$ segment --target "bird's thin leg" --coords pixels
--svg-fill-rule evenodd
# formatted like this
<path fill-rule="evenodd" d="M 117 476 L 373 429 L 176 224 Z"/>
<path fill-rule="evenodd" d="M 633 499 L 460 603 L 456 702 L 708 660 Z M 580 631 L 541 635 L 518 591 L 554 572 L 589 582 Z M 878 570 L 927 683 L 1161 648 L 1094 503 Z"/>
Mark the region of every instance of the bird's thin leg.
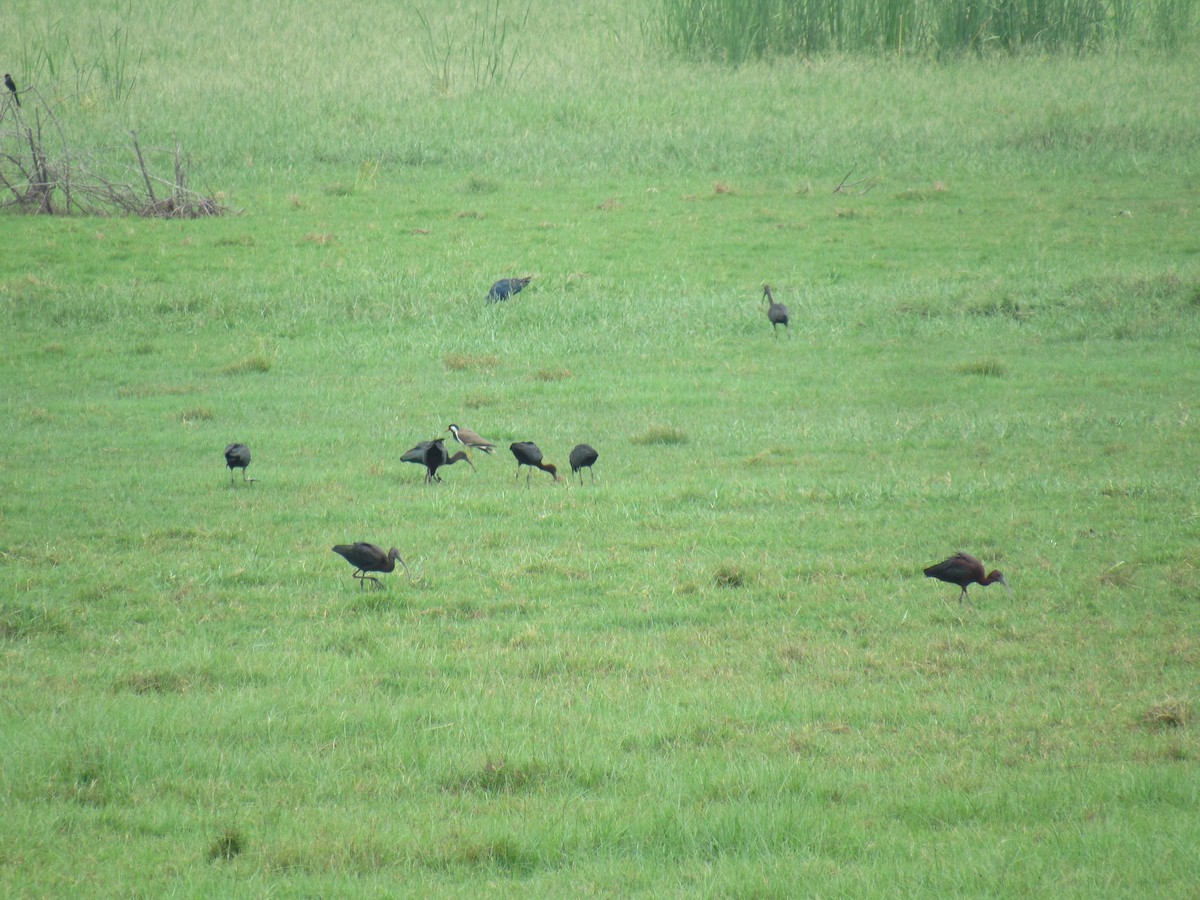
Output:
<path fill-rule="evenodd" d="M 366 576 L 364 573 L 364 579 L 368 579 L 374 582 L 377 589 L 383 589 L 383 585 L 381 581 L 377 578 L 373 576 Z"/>
<path fill-rule="evenodd" d="M 589 472 L 591 477 L 591 480 L 594 484 L 594 471 L 590 466 L 589 468 Z M 582 472 L 581 474 L 581 484 L 582 482 Z"/>
<path fill-rule="evenodd" d="M 363 584 L 362 580 L 366 573 L 360 570 L 356 570 L 352 576 L 360 581 L 360 589 L 362 589 Z"/>

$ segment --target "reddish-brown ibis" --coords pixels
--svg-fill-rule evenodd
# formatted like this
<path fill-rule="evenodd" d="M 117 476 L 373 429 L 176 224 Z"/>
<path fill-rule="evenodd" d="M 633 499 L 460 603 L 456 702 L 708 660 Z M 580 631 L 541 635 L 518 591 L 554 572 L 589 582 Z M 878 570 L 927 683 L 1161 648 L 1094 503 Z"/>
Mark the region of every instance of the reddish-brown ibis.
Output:
<path fill-rule="evenodd" d="M 965 598 L 970 602 L 967 589 L 970 584 L 975 583 L 986 586 L 997 582 L 1003 584 L 1011 593 L 1011 588 L 1000 571 L 994 570 L 985 575 L 985 565 L 977 558 L 961 551 L 942 562 L 924 569 L 924 575 L 961 587 L 959 603 Z"/>
<path fill-rule="evenodd" d="M 510 449 L 518 462 L 516 475 L 518 479 L 521 466 L 526 466 L 539 469 L 548 473 L 558 482 L 556 467 L 552 464 L 543 462 L 543 455 L 537 445 L 531 442 L 515 442 L 510 445 Z M 527 475 L 527 483 L 531 475 L 531 471 Z"/>
<path fill-rule="evenodd" d="M 583 480 L 581 470 L 586 467 L 591 474 L 592 479 L 594 482 L 594 471 L 592 467 L 598 458 L 598 452 L 588 444 L 579 444 L 570 453 L 569 460 L 573 476 L 578 471 L 581 485 Z"/>
<path fill-rule="evenodd" d="M 393 547 L 387 554 L 379 546 L 366 542 L 357 542 L 353 544 L 333 546 L 332 550 L 340 555 L 355 567 L 354 577 L 360 580 L 360 589 L 367 579 L 372 580 L 380 588 L 383 584 L 376 578 L 366 573 L 370 572 L 389 573 L 393 571 L 397 561 L 404 567 L 405 571 L 409 571 L 397 548 Z"/>
<path fill-rule="evenodd" d="M 427 470 L 425 478 L 426 483 L 442 480 L 437 473 L 440 468 L 451 465 L 459 461 L 467 461 L 471 468 L 475 470 L 473 463 L 464 451 L 457 451 L 454 455 L 449 455 L 444 447 L 444 438 L 439 438 L 429 441 L 422 441 L 401 456 L 401 461 L 424 465 Z"/>
<path fill-rule="evenodd" d="M 230 471 L 231 483 L 233 483 L 233 469 L 242 468 L 244 482 L 253 482 L 257 479 L 247 479 L 246 470 L 251 461 L 251 454 L 249 448 L 243 443 L 230 443 L 225 449 L 224 454 L 227 466 Z"/>
<path fill-rule="evenodd" d="M 789 317 L 788 310 L 786 305 L 776 302 L 773 297 L 769 285 L 764 284 L 764 301 L 768 303 L 767 316 L 773 327 L 773 333 L 777 338 L 777 325 L 783 324 L 788 335 L 790 338 Z"/>
<path fill-rule="evenodd" d="M 495 444 L 483 438 L 475 432 L 469 429 L 461 427 L 455 424 L 451 424 L 448 429 L 459 443 L 470 449 L 476 449 L 489 454 L 495 453 Z"/>

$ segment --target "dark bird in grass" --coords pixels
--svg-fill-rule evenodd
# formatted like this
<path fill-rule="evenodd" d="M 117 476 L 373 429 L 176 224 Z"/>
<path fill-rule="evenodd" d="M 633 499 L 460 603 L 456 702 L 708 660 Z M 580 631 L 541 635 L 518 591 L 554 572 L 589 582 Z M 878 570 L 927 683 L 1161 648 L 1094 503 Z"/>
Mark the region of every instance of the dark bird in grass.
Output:
<path fill-rule="evenodd" d="M 978 558 L 963 552 L 959 552 L 942 562 L 924 569 L 924 575 L 961 587 L 959 603 L 965 598 L 970 602 L 967 591 L 968 585 L 975 583 L 986 586 L 997 582 L 1003 584 L 1011 593 L 1011 588 L 1000 571 L 994 570 L 986 574 L 984 565 Z"/>
<path fill-rule="evenodd" d="M 467 461 L 474 471 L 475 467 L 465 452 L 459 451 L 452 455 L 448 454 L 444 446 L 444 438 L 439 438 L 429 441 L 422 441 L 401 456 L 401 461 L 423 465 L 427 468 L 425 482 L 441 481 L 441 477 L 437 473 L 438 469 L 451 465 L 459 461 Z"/>
<path fill-rule="evenodd" d="M 251 454 L 249 448 L 243 443 L 230 443 L 225 449 L 224 453 L 227 466 L 230 471 L 231 483 L 233 483 L 233 470 L 240 467 L 243 472 L 243 481 L 253 483 L 257 479 L 247 479 L 246 470 L 251 461 Z"/>
<path fill-rule="evenodd" d="M 448 429 L 459 443 L 470 449 L 477 449 L 485 453 L 492 454 L 495 450 L 495 445 L 491 442 L 484 439 L 474 431 L 459 426 L 455 424 L 451 424 Z"/>
<path fill-rule="evenodd" d="M 488 303 L 506 300 L 511 296 L 517 294 L 528 285 L 533 277 L 523 277 L 521 278 L 507 278 L 496 281 L 489 290 L 487 297 Z"/>
<path fill-rule="evenodd" d="M 768 304 L 767 316 L 773 327 L 773 333 L 777 338 L 777 326 L 782 323 L 790 338 L 789 315 L 786 305 L 776 302 L 773 297 L 769 285 L 764 284 L 764 299 Z"/>
<path fill-rule="evenodd" d="M 4 77 L 5 85 L 10 92 L 18 108 L 22 105 L 18 94 L 16 86 L 10 74 L 6 73 Z"/>
<path fill-rule="evenodd" d="M 533 442 L 515 442 L 510 445 L 510 449 L 518 462 L 516 475 L 518 479 L 521 466 L 537 468 L 552 475 L 555 481 L 559 481 L 554 464 L 543 463 L 543 455 L 539 448 Z M 532 473 L 528 472 L 527 479 L 527 484 Z"/>
<path fill-rule="evenodd" d="M 360 589 L 368 578 L 380 588 L 383 584 L 376 578 L 366 573 L 370 572 L 389 573 L 393 571 L 398 560 L 407 573 L 409 571 L 397 548 L 393 547 L 387 554 L 378 546 L 365 542 L 358 542 L 348 545 L 336 545 L 332 549 L 355 567 L 354 577 L 360 580 Z"/>
<path fill-rule="evenodd" d="M 569 459 L 573 475 L 579 471 L 580 483 L 583 482 L 581 469 L 587 467 L 594 482 L 594 471 L 592 467 L 598 458 L 598 452 L 588 444 L 579 444 L 570 452 Z"/>

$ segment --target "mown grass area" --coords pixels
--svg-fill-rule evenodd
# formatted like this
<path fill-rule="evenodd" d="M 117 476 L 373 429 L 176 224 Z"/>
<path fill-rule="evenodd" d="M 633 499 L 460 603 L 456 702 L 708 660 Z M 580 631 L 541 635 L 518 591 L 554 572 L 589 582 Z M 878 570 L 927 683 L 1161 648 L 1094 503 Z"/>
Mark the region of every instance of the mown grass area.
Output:
<path fill-rule="evenodd" d="M 729 70 L 660 59 L 639 26 L 642 9 L 616 3 L 534 9 L 506 44 L 529 69 L 500 84 L 476 85 L 469 60 L 452 56 L 448 86 L 425 68 L 419 19 L 408 9 L 354 3 L 334 16 L 266 8 L 129 18 L 139 74 L 132 91 L 67 101 L 76 138 L 98 146 L 131 126 L 148 142 L 174 134 L 242 215 L 198 222 L 0 217 L 0 345 L 5 387 L 0 455 L 1 883 L 6 894 L 859 895 L 927 894 L 1186 895 L 1196 882 L 1197 503 L 1197 110 L 1159 86 L 1184 81 L 1195 53 L 941 64 L 838 58 Z M 502 446 L 430 488 L 400 454 L 456 421 Z M 561 470 L 577 441 L 599 449 L 595 483 L 516 478 L 508 442 L 534 439 Z M 961 547 L 1005 572 L 1015 591 L 973 588 L 974 608 L 920 570 Z M 385 575 L 386 590 L 360 591 L 331 545 L 359 539 L 400 548 L 415 576 Z M 232 440 L 252 446 L 254 485 L 231 484 L 220 451 Z M 791 336 L 771 337 L 761 283 L 791 308 Z M 483 303 L 494 278 L 529 273 L 534 282 L 508 303 Z"/>

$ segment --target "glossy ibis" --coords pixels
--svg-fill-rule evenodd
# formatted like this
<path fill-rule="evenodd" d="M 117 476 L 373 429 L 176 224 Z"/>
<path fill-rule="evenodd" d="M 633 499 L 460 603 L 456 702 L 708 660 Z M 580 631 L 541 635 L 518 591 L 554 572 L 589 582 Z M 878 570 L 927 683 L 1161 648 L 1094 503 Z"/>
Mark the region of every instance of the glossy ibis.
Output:
<path fill-rule="evenodd" d="M 376 578 L 365 573 L 371 572 L 388 573 L 393 571 L 398 560 L 405 570 L 409 571 L 397 548 L 393 547 L 387 554 L 378 546 L 365 542 L 357 542 L 353 544 L 333 546 L 332 550 L 340 555 L 355 567 L 354 577 L 360 580 L 360 589 L 367 579 L 372 580 L 380 588 L 383 584 Z"/>
<path fill-rule="evenodd" d="M 506 300 L 511 296 L 518 293 L 527 286 L 532 279 L 531 277 L 507 278 L 496 281 L 489 290 L 487 297 L 488 303 Z"/>
<path fill-rule="evenodd" d="M 764 284 L 764 299 L 768 304 L 767 316 L 773 327 L 773 334 L 777 337 L 777 326 L 782 323 L 785 327 L 785 330 L 790 338 L 789 316 L 786 305 L 774 301 L 769 285 Z"/>
<path fill-rule="evenodd" d="M 253 482 L 257 479 L 247 479 L 246 470 L 251 461 L 251 454 L 249 448 L 243 443 L 230 443 L 225 449 L 224 454 L 227 466 L 230 471 L 231 483 L 233 483 L 233 470 L 240 467 L 243 472 L 243 481 Z"/>
<path fill-rule="evenodd" d="M 467 461 L 474 471 L 475 467 L 464 450 L 449 456 L 444 447 L 444 438 L 438 438 L 430 441 L 422 441 L 401 456 L 401 461 L 423 465 L 427 468 L 425 479 L 426 483 L 434 481 L 441 481 L 441 477 L 437 474 L 437 470 L 442 467 L 452 465 L 458 461 Z"/>
<path fill-rule="evenodd" d="M 518 462 L 516 475 L 518 479 L 521 466 L 527 466 L 540 469 L 551 474 L 555 481 L 559 481 L 554 464 L 543 463 L 543 455 L 539 448 L 533 442 L 515 442 L 510 445 L 510 449 Z M 532 473 L 528 472 L 527 479 L 527 484 Z"/>
<path fill-rule="evenodd" d="M 17 90 L 17 88 L 10 74 L 6 73 L 4 77 L 4 81 L 5 85 L 10 92 L 18 109 L 21 105 L 20 99 Z"/>
<path fill-rule="evenodd" d="M 579 471 L 580 482 L 583 482 L 581 469 L 588 468 L 594 482 L 594 472 L 591 468 L 598 458 L 598 452 L 588 444 L 579 444 L 570 453 L 569 460 L 573 474 Z"/>
<path fill-rule="evenodd" d="M 451 432 L 456 440 L 465 447 L 472 449 L 477 449 L 485 453 L 493 454 L 495 450 L 495 444 L 488 441 L 470 429 L 462 428 L 455 424 L 451 424 L 447 430 Z"/>
<path fill-rule="evenodd" d="M 924 569 L 924 575 L 961 587 L 959 603 L 965 598 L 970 602 L 967 590 L 968 585 L 975 583 L 986 586 L 997 582 L 1003 584 L 1011 593 L 1011 588 L 1000 571 L 995 570 L 985 575 L 985 565 L 977 558 L 961 551 L 942 562 Z"/>

